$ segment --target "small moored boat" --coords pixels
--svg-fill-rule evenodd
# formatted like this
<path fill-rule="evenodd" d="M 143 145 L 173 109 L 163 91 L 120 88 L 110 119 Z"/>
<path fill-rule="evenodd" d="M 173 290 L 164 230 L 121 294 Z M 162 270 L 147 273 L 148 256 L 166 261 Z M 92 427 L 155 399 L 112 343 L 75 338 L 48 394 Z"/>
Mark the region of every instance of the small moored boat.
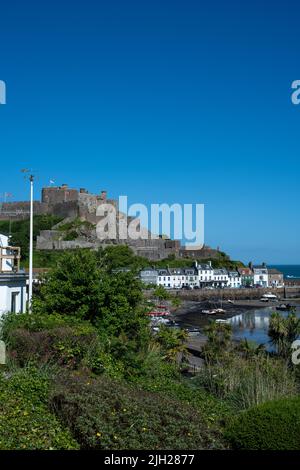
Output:
<path fill-rule="evenodd" d="M 289 311 L 294 309 L 295 307 L 289 304 L 282 304 L 278 306 L 277 305 L 276 310 L 285 311 Z"/>

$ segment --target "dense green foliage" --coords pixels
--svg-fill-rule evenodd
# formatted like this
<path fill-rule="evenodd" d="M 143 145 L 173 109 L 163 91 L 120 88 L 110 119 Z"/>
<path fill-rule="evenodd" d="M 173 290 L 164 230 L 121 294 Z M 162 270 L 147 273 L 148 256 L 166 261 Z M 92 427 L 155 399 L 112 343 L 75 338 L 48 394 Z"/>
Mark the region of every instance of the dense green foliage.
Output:
<path fill-rule="evenodd" d="M 233 419 L 227 429 L 226 436 L 232 444 L 235 449 L 260 450 L 299 450 L 300 446 L 300 397 L 292 397 L 294 398 L 283 399 L 266 403 L 250 409 L 238 415 L 236 419 Z"/>
<path fill-rule="evenodd" d="M 0 378 L 0 449 L 139 449 L 220 449 L 232 446 L 236 448 L 299 448 L 299 434 L 289 445 L 280 432 L 278 423 L 283 420 L 285 433 L 294 432 L 293 424 L 287 420 L 291 410 L 269 400 L 297 396 L 298 388 L 294 371 L 280 355 L 266 353 L 263 347 L 244 341 L 237 344 L 232 341 L 231 329 L 228 325 L 212 322 L 206 330 L 208 341 L 203 350 L 203 366 L 198 374 L 191 378 L 187 373 L 186 331 L 161 326 L 157 332 L 151 332 L 147 312 L 152 306 L 144 300 L 142 286 L 135 274 L 139 261 L 128 248 L 119 246 L 95 252 L 88 250 L 73 250 L 59 255 L 54 266 L 43 278 L 35 291 L 32 314 L 7 314 L 1 319 L 0 330 L 8 350 L 7 368 Z M 156 288 L 153 294 L 156 302 L 172 301 L 164 288 Z M 268 442 L 262 432 L 270 433 L 272 425 L 279 435 Z M 294 332 L 295 322 L 291 320 L 288 335 L 289 342 Z M 293 417 L 299 425 L 299 412 L 294 411 Z M 248 429 L 253 430 L 247 440 Z M 261 402 L 270 407 L 261 408 Z"/>
<path fill-rule="evenodd" d="M 65 376 L 57 383 L 52 395 L 52 406 L 58 417 L 70 427 L 72 433 L 83 449 L 202 449 L 214 448 L 215 439 L 202 417 L 193 407 L 161 394 L 155 394 L 103 377 L 93 380 L 87 377 L 69 377 Z"/>
<path fill-rule="evenodd" d="M 89 322 L 97 328 L 104 344 L 109 343 L 110 352 L 116 360 L 123 360 L 128 374 L 134 373 L 134 369 L 139 367 L 139 361 L 137 353 L 144 351 L 147 347 L 150 337 L 149 323 L 143 304 L 142 290 L 140 281 L 130 272 L 109 273 L 96 252 L 79 250 L 78 252 L 65 254 L 56 266 L 45 277 L 44 281 L 34 299 L 33 306 L 33 314 L 44 315 L 57 315 L 61 314 Z"/>
<path fill-rule="evenodd" d="M 10 241 L 11 245 L 21 247 L 21 252 L 22 260 L 25 261 L 28 259 L 29 251 L 29 228 L 30 224 L 29 219 L 18 221 L 0 221 L 0 233 L 12 236 Z M 51 229 L 54 225 L 61 221 L 62 219 L 56 216 L 48 215 L 35 215 L 33 221 L 33 227 L 34 243 L 36 240 L 36 238 L 39 234 L 41 230 L 47 230 Z"/>
<path fill-rule="evenodd" d="M 52 449 L 77 449 L 78 445 L 68 430 L 64 429 L 59 421 L 55 416 L 48 408 L 49 382 L 46 373 L 38 372 L 32 368 L 28 368 L 15 372 L 10 378 L 0 374 L 0 450 L 20 450 L 24 449 L 28 450 L 33 449 L 47 450 Z"/>

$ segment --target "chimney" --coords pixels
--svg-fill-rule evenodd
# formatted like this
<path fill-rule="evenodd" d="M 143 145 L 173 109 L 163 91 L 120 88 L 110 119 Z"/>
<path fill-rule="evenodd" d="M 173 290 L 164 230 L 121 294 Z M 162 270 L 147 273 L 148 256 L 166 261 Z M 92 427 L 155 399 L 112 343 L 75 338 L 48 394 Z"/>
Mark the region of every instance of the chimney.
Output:
<path fill-rule="evenodd" d="M 104 201 L 106 200 L 107 196 L 107 192 L 106 190 L 102 190 L 100 195 L 100 199 Z"/>

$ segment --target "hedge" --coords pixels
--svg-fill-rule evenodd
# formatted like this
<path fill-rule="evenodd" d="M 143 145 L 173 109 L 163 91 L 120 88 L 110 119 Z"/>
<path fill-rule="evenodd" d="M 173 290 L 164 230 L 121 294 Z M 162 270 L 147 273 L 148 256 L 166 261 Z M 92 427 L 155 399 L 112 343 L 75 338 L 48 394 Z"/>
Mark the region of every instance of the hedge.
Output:
<path fill-rule="evenodd" d="M 134 449 L 212 449 L 220 446 L 219 441 L 201 414 L 193 407 L 177 400 L 167 397 L 162 394 L 149 392 L 135 388 L 122 381 L 114 380 L 103 375 L 93 379 L 75 373 L 71 375 L 59 376 L 52 392 L 51 405 L 58 418 L 67 425 L 82 449 L 107 449 L 111 450 Z"/>
<path fill-rule="evenodd" d="M 257 450 L 300 450 L 300 397 L 294 397 L 267 402 L 243 412 L 229 424 L 225 432 L 225 436 L 229 441 L 234 449 Z"/>

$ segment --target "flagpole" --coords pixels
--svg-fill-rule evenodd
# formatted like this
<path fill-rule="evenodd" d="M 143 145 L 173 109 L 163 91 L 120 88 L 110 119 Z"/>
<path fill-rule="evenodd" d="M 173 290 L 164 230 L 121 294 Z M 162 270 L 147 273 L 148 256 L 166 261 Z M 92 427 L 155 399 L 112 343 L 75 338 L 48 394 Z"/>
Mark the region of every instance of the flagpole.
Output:
<path fill-rule="evenodd" d="M 34 178 L 32 174 L 30 177 L 30 236 L 29 257 L 29 288 L 28 309 L 31 314 L 32 308 L 32 302 L 33 280 L 33 188 Z"/>

